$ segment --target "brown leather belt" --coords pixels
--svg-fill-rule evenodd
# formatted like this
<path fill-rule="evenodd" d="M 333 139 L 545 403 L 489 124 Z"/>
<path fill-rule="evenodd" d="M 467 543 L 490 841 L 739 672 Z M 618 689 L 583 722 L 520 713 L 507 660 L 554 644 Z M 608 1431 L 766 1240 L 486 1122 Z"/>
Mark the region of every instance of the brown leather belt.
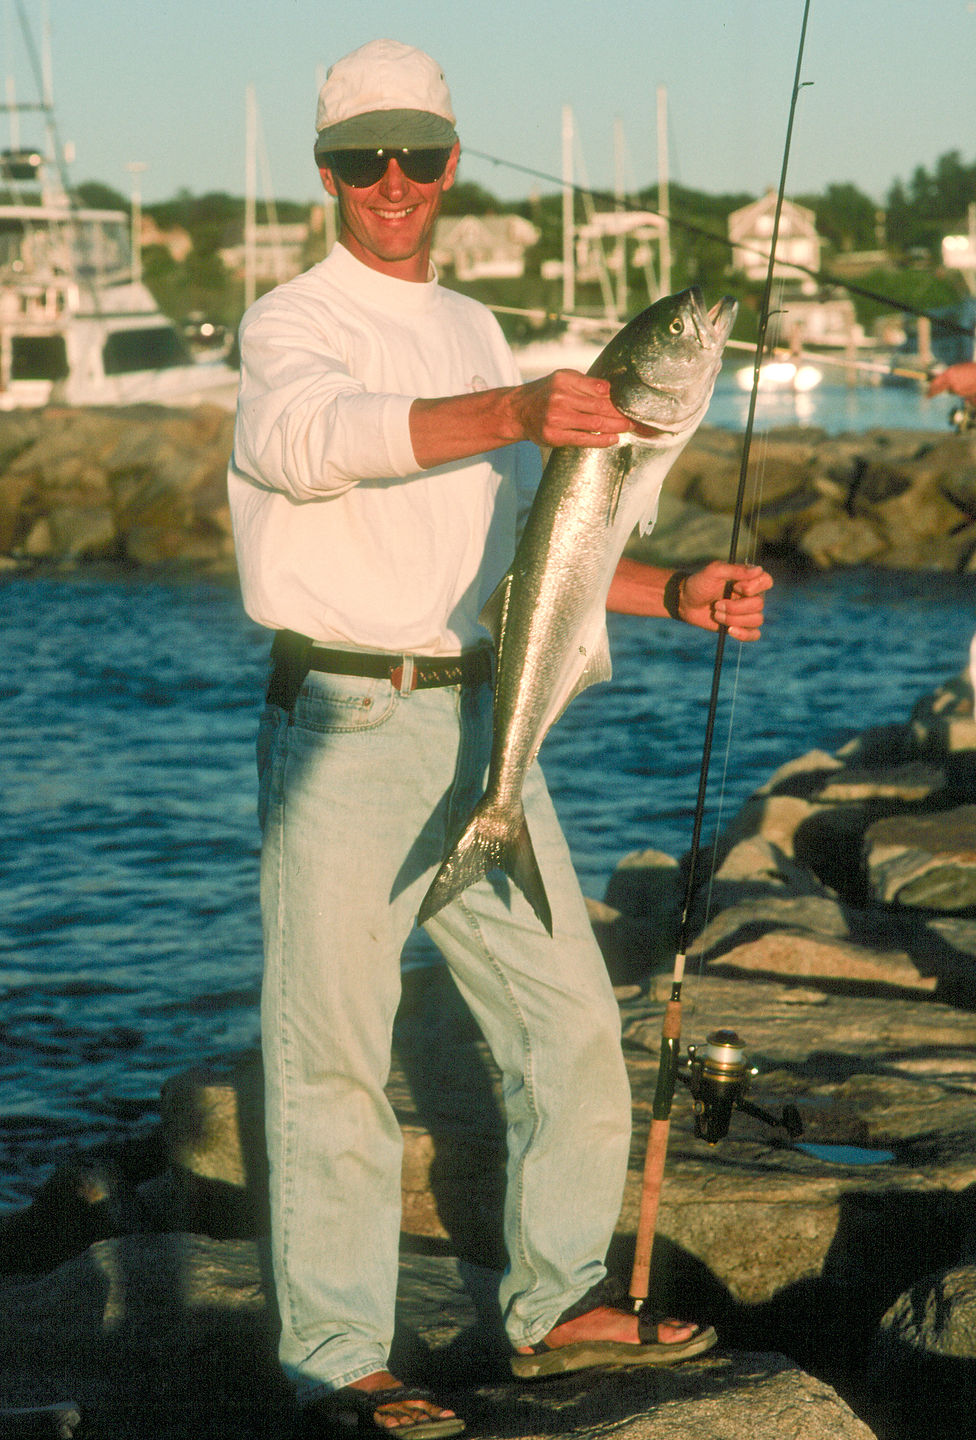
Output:
<path fill-rule="evenodd" d="M 330 649 L 313 644 L 308 653 L 308 668 L 317 672 L 359 676 L 388 680 L 398 691 L 487 682 L 491 680 L 491 652 L 486 645 L 455 656 L 447 657 L 430 657 Z M 409 670 L 412 659 L 412 678 Z"/>

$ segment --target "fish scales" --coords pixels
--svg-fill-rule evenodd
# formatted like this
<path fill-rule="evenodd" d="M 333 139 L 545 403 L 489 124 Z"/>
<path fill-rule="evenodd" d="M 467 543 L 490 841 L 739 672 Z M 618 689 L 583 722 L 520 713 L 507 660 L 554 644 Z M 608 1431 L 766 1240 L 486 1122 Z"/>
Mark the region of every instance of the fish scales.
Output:
<path fill-rule="evenodd" d="M 496 866 L 519 886 L 550 935 L 554 932 L 551 912 L 520 802 L 523 780 L 547 733 L 574 696 L 590 684 L 610 678 L 611 667 L 605 622 L 605 598 L 627 539 L 636 525 L 644 533 L 654 523 L 663 478 L 704 417 L 735 315 L 735 302 L 727 298 L 707 313 L 697 287 L 651 305 L 614 337 L 588 372 L 609 379 L 613 402 L 634 424 L 634 433 L 614 448 L 558 447 L 549 458 L 510 570 L 480 617 L 494 637 L 498 656 L 495 685 L 492 748 L 484 792 L 438 870 L 417 914 L 421 924 Z"/>

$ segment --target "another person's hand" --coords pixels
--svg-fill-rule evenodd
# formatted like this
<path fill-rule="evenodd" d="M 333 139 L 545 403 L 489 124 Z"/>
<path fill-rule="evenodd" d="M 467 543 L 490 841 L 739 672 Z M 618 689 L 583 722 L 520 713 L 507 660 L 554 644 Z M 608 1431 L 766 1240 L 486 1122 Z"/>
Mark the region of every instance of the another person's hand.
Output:
<path fill-rule="evenodd" d="M 713 561 L 702 569 L 687 576 L 680 585 L 678 600 L 678 617 L 686 622 L 714 632 L 725 624 L 731 637 L 741 641 L 753 641 L 760 638 L 764 616 L 764 595 L 773 585 L 772 577 L 761 567 Z M 731 583 L 731 593 L 726 597 L 726 591 Z"/>
<path fill-rule="evenodd" d="M 927 394 L 931 396 L 947 392 L 951 392 L 968 401 L 976 403 L 976 361 L 962 362 L 950 366 L 931 381 Z"/>

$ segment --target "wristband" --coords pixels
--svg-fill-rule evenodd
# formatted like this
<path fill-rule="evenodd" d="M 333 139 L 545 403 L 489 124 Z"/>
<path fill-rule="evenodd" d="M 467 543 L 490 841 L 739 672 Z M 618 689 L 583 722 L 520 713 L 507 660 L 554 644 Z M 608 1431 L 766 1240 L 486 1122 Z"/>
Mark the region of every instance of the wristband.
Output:
<path fill-rule="evenodd" d="M 663 595 L 663 602 L 665 610 L 671 618 L 676 620 L 680 619 L 679 608 L 681 586 L 690 575 L 691 571 L 676 570 L 670 576 L 665 585 Z"/>

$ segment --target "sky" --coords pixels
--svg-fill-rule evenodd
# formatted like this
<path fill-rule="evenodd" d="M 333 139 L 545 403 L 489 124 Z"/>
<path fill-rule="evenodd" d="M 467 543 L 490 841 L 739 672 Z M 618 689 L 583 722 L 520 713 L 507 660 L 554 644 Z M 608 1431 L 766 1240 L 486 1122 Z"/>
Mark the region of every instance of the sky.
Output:
<path fill-rule="evenodd" d="M 61 139 L 74 147 L 71 181 L 98 179 L 126 195 L 136 183 L 146 204 L 173 197 L 178 191 L 245 193 L 246 93 L 253 86 L 259 125 L 259 196 L 309 201 L 321 194 L 312 156 L 316 91 L 330 62 L 370 39 L 387 35 L 419 46 L 438 58 L 451 88 L 463 147 L 460 178 L 479 183 L 505 201 L 556 186 L 472 155 L 476 151 L 560 177 L 562 109 L 570 105 L 577 135 L 576 179 L 612 189 L 617 149 L 627 190 L 658 181 L 657 95 L 667 92 L 667 171 L 672 182 L 713 193 L 760 194 L 779 180 L 804 10 L 803 0 L 494 0 L 476 5 L 438 0 L 313 0 L 19 0 L 39 36 L 45 10 L 49 16 L 54 97 Z M 851 182 L 880 204 L 892 183 L 955 149 L 968 165 L 976 158 L 976 0 L 811 0 L 787 184 L 788 194 L 816 194 L 832 183 Z M 13 0 L 0 0 L 3 70 L 21 98 L 35 98 Z"/>

